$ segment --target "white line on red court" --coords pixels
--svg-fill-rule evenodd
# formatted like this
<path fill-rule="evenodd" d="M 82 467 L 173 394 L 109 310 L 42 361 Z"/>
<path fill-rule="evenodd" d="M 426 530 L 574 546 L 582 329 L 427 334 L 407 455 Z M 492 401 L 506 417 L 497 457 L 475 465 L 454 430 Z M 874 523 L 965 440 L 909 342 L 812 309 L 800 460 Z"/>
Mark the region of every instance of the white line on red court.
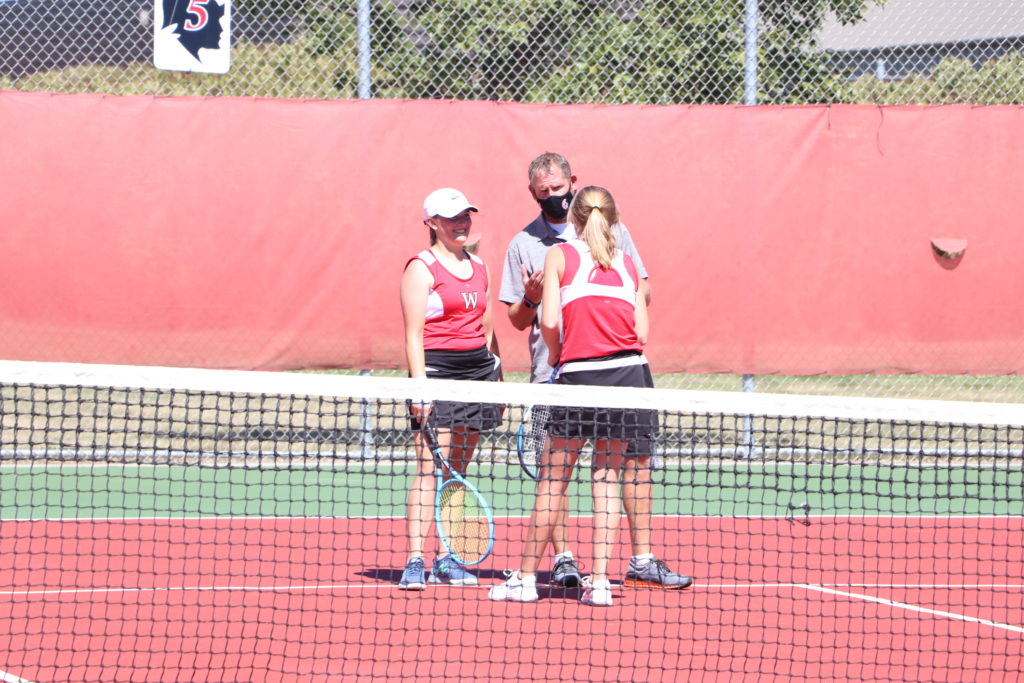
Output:
<path fill-rule="evenodd" d="M 4 671 L 0 670 L 0 682 L 5 683 L 32 683 L 25 679 L 20 678 Z"/>
<path fill-rule="evenodd" d="M 872 602 L 888 606 L 961 621 L 986 625 L 992 627 L 1020 633 L 1024 633 L 1024 627 L 996 622 L 975 617 L 918 606 L 869 595 L 842 591 L 827 587 L 804 584 L 797 584 L 802 588 L 834 595 Z"/>

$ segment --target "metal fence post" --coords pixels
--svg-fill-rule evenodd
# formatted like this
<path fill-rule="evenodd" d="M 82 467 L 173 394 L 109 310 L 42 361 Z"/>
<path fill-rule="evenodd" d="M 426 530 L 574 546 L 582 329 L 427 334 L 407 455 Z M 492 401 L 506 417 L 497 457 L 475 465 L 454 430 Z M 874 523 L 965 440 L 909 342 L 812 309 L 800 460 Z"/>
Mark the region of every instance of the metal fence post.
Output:
<path fill-rule="evenodd" d="M 757 99 L 758 81 L 757 83 L 758 57 L 758 0 L 745 0 L 744 21 L 745 52 L 744 69 L 744 105 L 756 105 Z"/>
<path fill-rule="evenodd" d="M 367 399 L 362 399 L 360 413 L 360 457 L 364 459 L 370 459 L 374 457 L 374 412 L 371 402 Z M 372 374 L 372 370 L 365 369 L 359 371 L 359 375 L 364 376 L 368 376 Z"/>
<path fill-rule="evenodd" d="M 757 105 L 758 78 L 757 74 L 758 62 L 758 0 L 745 0 L 744 21 L 745 50 L 744 71 L 744 104 L 750 106 Z M 753 457 L 754 440 L 753 433 L 754 429 L 753 418 L 749 415 L 745 415 L 743 419 L 742 434 L 742 444 L 745 457 L 749 458 Z M 742 378 L 744 392 L 754 392 L 756 388 L 755 376 L 751 374 L 744 374 Z"/>
<path fill-rule="evenodd" d="M 357 11 L 357 41 L 358 63 L 358 97 L 363 100 L 372 98 L 371 85 L 371 59 L 372 55 L 371 46 L 371 21 L 370 0 L 359 0 Z"/>
<path fill-rule="evenodd" d="M 755 445 L 753 416 L 749 415 L 744 415 L 742 423 L 742 450 L 745 458 L 753 458 Z M 748 393 L 756 391 L 756 382 L 755 375 L 749 374 L 742 375 L 743 388 L 743 392 Z"/>

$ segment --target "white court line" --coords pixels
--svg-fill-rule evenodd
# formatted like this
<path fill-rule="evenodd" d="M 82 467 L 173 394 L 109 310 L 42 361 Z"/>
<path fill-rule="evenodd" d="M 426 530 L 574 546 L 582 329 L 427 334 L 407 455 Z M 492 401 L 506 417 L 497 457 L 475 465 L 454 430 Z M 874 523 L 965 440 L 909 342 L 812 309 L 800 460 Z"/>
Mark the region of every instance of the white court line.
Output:
<path fill-rule="evenodd" d="M 184 592 L 194 591 L 201 592 L 274 592 L 335 590 L 394 589 L 396 585 L 389 583 L 383 584 L 331 584 L 268 586 L 193 586 L 130 588 L 123 587 L 101 588 L 69 588 L 13 590 L 0 591 L 0 597 L 20 597 L 38 595 L 63 595 L 86 594 Z"/>
<path fill-rule="evenodd" d="M 38 595 L 61 595 L 94 594 L 184 592 L 194 591 L 201 592 L 243 592 L 247 591 L 268 592 L 351 590 L 370 590 L 395 589 L 395 584 L 389 583 L 377 584 L 320 584 L 269 586 L 188 586 L 132 588 L 122 587 L 100 588 L 65 588 L 10 590 L 0 591 L 0 597 L 22 597 Z M 776 584 L 701 584 L 695 588 L 714 589 L 738 589 L 757 590 L 802 587 L 798 584 L 786 583 Z M 474 588 L 489 589 L 492 584 L 481 584 L 477 586 L 459 587 L 461 591 L 468 591 Z"/>
<path fill-rule="evenodd" d="M 251 517 L 244 515 L 198 515 L 194 517 L 46 517 L 0 517 L 0 522 L 130 522 L 147 522 L 216 521 L 220 520 L 229 521 L 277 521 L 293 519 L 299 519 L 313 521 L 325 521 L 343 519 L 352 519 L 364 521 L 376 519 L 406 519 L 405 515 L 364 515 L 356 517 L 346 517 L 335 516 L 331 517 L 304 515 L 255 515 Z M 495 517 L 495 521 L 508 518 L 504 517 Z"/>
<path fill-rule="evenodd" d="M 25 679 L 20 678 L 4 671 L 0 670 L 0 682 L 7 683 L 32 683 Z"/>
<path fill-rule="evenodd" d="M 84 594 L 207 591 L 240 592 L 244 591 L 267 592 L 338 590 L 377 590 L 394 588 L 394 584 L 388 583 L 360 584 L 309 584 L 270 586 L 190 586 L 134 588 L 122 587 L 100 588 L 95 587 L 10 590 L 0 591 L 0 597 L 18 597 L 36 595 Z M 900 605 L 886 600 L 835 590 L 827 586 L 789 583 L 730 583 L 712 584 L 698 583 L 682 594 L 703 590 L 757 590 L 802 588 L 867 599 L 871 599 L 888 604 Z M 1024 590 L 1024 584 L 833 584 L 845 587 L 920 589 L 997 589 Z M 481 584 L 475 588 L 487 589 L 493 584 Z M 470 590 L 475 587 L 458 587 L 462 590 Z"/>
<path fill-rule="evenodd" d="M 406 515 L 311 516 L 307 515 L 205 515 L 178 516 L 62 517 L 0 517 L 0 522 L 128 522 L 179 521 L 250 520 L 267 521 L 300 519 L 307 520 L 404 520 Z M 888 519 L 901 521 L 912 520 L 1019 520 L 1021 515 L 1008 514 L 976 515 L 866 515 L 837 514 L 833 515 L 811 515 L 805 519 L 826 521 L 835 520 Z M 653 518 L 661 519 L 716 520 L 731 519 L 761 521 L 790 520 L 789 514 L 763 515 L 736 515 L 727 517 L 706 515 L 653 514 Z M 530 519 L 530 515 L 494 515 L 494 521 Z M 570 515 L 573 520 L 591 520 L 593 515 Z"/>
<path fill-rule="evenodd" d="M 1024 627 L 997 622 L 955 613 L 932 609 L 868 595 L 841 591 L 823 586 L 818 586 L 806 584 L 797 584 L 802 588 L 839 596 L 848 597 L 930 615 L 944 617 L 965 622 L 976 623 L 1019 633 L 1024 633 Z"/>
<path fill-rule="evenodd" d="M 820 584 L 816 586 L 824 590 L 834 586 L 844 587 L 918 589 L 943 589 L 947 590 L 970 589 L 997 589 L 1024 590 L 1024 584 L 892 584 L 845 583 L 841 584 Z M 699 584 L 694 584 L 694 588 L 723 589 L 753 589 L 776 588 L 811 588 L 809 584 L 779 583 L 749 584 Z"/>
<path fill-rule="evenodd" d="M 829 468 L 837 470 L 863 469 L 866 465 L 862 463 L 844 463 L 830 464 L 818 462 L 786 461 L 740 461 L 727 460 L 708 462 L 684 462 L 668 471 L 690 472 L 695 471 L 709 471 L 730 473 L 743 470 L 774 469 L 794 469 Z M 0 464 L 0 471 L 13 470 L 24 470 L 37 472 L 81 469 L 88 470 L 112 469 L 116 470 L 186 468 L 193 467 L 194 463 L 157 463 L 135 462 L 79 461 L 43 462 L 20 461 Z M 378 470 L 395 469 L 405 470 L 411 467 L 413 458 L 355 458 L 315 463 L 308 466 L 294 467 L 289 463 L 277 467 L 267 466 L 267 470 L 286 470 L 299 472 L 352 473 L 369 469 L 370 473 Z M 1024 465 L 1005 463 L 994 465 L 969 461 L 957 464 L 957 468 L 966 469 L 997 470 L 1001 472 L 1015 472 L 1024 469 Z M 928 463 L 907 463 L 896 462 L 885 465 L 873 464 L 869 466 L 911 469 L 950 469 L 947 465 Z M 498 460 L 471 463 L 470 467 L 481 469 L 503 467 L 518 470 L 518 462 Z M 262 458 L 287 458 L 288 454 L 240 454 L 236 457 Z M 0 455 L 19 455 L 5 450 L 0 450 Z M 245 469 L 243 464 L 224 469 Z M 972 457 L 985 455 L 970 453 Z M 311 459 L 315 456 L 304 456 Z"/>
<path fill-rule="evenodd" d="M 30 473 L 57 472 L 64 470 L 120 470 L 186 468 L 195 467 L 194 463 L 154 463 L 89 461 L 47 462 L 20 461 L 0 465 L 0 471 L 13 471 L 24 470 Z M 398 461 L 393 460 L 353 459 L 336 462 L 317 463 L 307 467 L 293 467 L 287 464 L 280 467 L 264 466 L 264 471 L 318 472 L 335 474 L 362 473 L 391 469 L 410 469 L 414 461 L 411 459 Z M 238 457 L 247 457 L 254 459 L 275 457 L 284 458 L 289 456 L 274 454 L 261 455 L 239 454 Z M 232 470 L 248 469 L 243 465 L 223 467 Z M 18 455 L 1 450 L 0 455 Z M 481 463 L 471 463 L 471 467 L 482 467 Z M 513 463 L 497 463 L 503 465 L 511 467 Z"/>

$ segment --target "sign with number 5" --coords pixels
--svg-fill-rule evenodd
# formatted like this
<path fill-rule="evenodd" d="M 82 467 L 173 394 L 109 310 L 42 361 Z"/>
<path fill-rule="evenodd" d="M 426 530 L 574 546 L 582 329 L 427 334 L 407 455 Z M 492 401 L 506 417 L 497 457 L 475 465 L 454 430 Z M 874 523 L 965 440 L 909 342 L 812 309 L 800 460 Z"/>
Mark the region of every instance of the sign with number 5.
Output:
<path fill-rule="evenodd" d="M 160 69 L 209 73 L 227 73 L 230 63 L 230 0 L 155 0 L 154 25 L 154 65 Z"/>

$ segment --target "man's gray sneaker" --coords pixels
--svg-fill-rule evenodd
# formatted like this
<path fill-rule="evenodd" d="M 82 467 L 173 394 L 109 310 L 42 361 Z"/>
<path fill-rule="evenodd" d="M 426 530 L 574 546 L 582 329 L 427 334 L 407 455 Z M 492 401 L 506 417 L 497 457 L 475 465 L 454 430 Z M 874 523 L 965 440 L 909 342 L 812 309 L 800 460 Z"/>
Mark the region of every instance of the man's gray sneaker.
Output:
<path fill-rule="evenodd" d="M 689 587 L 692 583 L 692 578 L 670 571 L 665 563 L 656 559 L 652 559 L 641 568 L 637 568 L 631 560 L 624 582 L 626 586 L 666 589 L 683 589 Z"/>

